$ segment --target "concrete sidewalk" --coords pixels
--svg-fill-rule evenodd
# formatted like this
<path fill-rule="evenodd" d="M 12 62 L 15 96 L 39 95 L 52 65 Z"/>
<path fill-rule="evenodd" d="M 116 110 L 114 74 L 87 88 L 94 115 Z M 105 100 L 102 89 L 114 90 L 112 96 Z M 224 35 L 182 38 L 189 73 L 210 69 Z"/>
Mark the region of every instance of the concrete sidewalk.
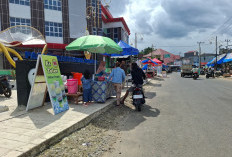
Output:
<path fill-rule="evenodd" d="M 9 111 L 0 113 L 0 156 L 7 156 L 11 157 L 16 156 L 34 156 L 47 148 L 51 145 L 58 142 L 61 139 L 67 136 L 71 133 L 83 127 L 89 123 L 93 119 L 110 108 L 113 107 L 116 102 L 116 97 L 108 99 L 106 103 L 93 103 L 87 107 L 80 104 L 70 104 L 70 109 L 63 113 L 57 115 L 53 115 L 52 107 L 50 103 L 47 103 L 42 107 L 26 112 L 26 107 L 17 107 L 17 94 L 16 90 L 12 90 L 12 98 L 7 99 L 3 96 L 0 96 L 0 106 L 9 106 Z M 124 95 L 127 88 L 125 88 L 122 93 L 122 97 Z M 150 81 L 149 79 L 146 83 Z"/>
<path fill-rule="evenodd" d="M 47 148 L 48 146 L 53 144 L 57 142 L 64 137 L 88 124 L 89 122 L 103 112 L 112 107 L 116 99 L 112 98 L 108 99 L 106 103 L 93 103 L 87 107 L 80 104 L 78 105 L 70 104 L 70 109 L 66 112 L 57 115 L 53 115 L 52 107 L 50 103 L 45 104 L 45 106 L 26 112 L 25 107 L 17 108 L 16 99 L 17 101 L 16 91 L 13 91 L 13 97 L 8 100 L 2 96 L 0 97 L 0 105 L 4 105 L 9 106 L 10 110 L 6 112 L 0 113 L 0 156 L 33 156 Z M 2 99 L 6 99 L 3 102 Z"/>

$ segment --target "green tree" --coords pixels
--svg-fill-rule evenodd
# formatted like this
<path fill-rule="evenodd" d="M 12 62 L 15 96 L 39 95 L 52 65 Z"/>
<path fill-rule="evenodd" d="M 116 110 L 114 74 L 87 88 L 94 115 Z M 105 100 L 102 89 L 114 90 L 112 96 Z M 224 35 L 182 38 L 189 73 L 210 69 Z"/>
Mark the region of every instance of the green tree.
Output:
<path fill-rule="evenodd" d="M 154 49 L 150 47 L 148 47 L 143 50 L 142 51 L 143 54 L 145 55 L 151 53 Z"/>

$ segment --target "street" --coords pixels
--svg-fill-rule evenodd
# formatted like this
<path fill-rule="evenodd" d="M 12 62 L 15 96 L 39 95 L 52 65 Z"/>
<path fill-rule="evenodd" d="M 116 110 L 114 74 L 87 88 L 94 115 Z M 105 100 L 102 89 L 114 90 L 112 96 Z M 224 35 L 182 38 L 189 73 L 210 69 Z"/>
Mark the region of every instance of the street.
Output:
<path fill-rule="evenodd" d="M 157 81 L 155 83 L 151 82 L 151 86 L 149 90 L 146 90 L 147 102 L 141 113 L 135 112 L 131 112 L 126 119 L 125 118 L 120 127 L 121 132 L 120 137 L 114 147 L 113 151 L 104 154 L 105 157 L 173 157 L 230 157 L 232 153 L 232 80 L 212 79 L 206 79 L 202 75 L 198 80 L 194 80 L 191 78 L 181 78 L 179 73 L 173 73 L 163 80 Z"/>

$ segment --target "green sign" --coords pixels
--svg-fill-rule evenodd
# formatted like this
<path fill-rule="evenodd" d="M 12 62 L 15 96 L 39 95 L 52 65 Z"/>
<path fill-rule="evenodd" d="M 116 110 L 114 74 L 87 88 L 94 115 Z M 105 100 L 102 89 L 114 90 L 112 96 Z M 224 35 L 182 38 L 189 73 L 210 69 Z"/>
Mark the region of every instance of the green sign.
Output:
<path fill-rule="evenodd" d="M 55 114 L 57 114 L 64 111 L 69 109 L 69 108 L 66 95 L 65 92 L 65 88 L 62 80 L 58 63 L 57 57 L 53 56 L 42 55 L 41 57 L 43 69 L 45 77 L 47 84 L 49 94 L 50 98 L 53 108 Z"/>
<path fill-rule="evenodd" d="M 170 54 L 164 54 L 164 58 L 170 58 Z"/>
<path fill-rule="evenodd" d="M 47 90 L 48 91 L 53 109 L 54 113 L 55 114 L 56 114 L 60 113 L 69 109 L 69 107 L 67 99 L 65 92 L 65 88 L 62 80 L 58 63 L 57 57 L 53 56 L 42 55 L 38 57 L 35 71 L 35 76 L 33 84 L 31 88 L 31 90 L 29 98 L 27 105 L 27 111 L 41 106 L 43 105 L 45 98 Z"/>

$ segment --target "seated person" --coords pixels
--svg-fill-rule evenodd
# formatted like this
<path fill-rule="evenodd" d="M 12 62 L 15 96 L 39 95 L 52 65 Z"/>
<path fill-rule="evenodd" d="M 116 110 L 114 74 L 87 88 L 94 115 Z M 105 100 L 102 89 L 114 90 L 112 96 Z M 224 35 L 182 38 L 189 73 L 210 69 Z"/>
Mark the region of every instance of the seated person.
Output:
<path fill-rule="evenodd" d="M 107 64 L 103 61 L 102 60 L 99 66 L 97 71 L 96 72 L 96 76 L 101 76 L 106 75 L 107 77 L 107 73 L 105 71 L 106 67 L 105 69 L 105 64 Z"/>

